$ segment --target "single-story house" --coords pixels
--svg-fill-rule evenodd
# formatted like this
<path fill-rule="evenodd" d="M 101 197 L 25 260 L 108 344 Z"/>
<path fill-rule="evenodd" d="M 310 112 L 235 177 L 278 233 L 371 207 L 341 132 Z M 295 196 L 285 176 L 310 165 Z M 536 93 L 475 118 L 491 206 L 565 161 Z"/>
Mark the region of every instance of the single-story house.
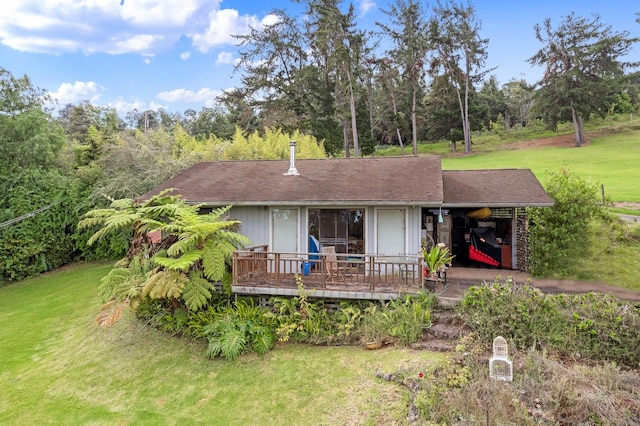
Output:
<path fill-rule="evenodd" d="M 526 169 L 455 171 L 443 170 L 438 156 L 331 159 L 295 159 L 295 147 L 293 143 L 291 160 L 220 161 L 198 163 L 149 192 L 144 199 L 171 187 L 189 203 L 201 204 L 203 213 L 217 207 L 232 205 L 229 218 L 241 221 L 240 233 L 251 239 L 253 246 L 235 253 L 232 290 L 238 294 L 297 295 L 296 275 L 302 278 L 306 289 L 319 297 L 369 299 L 393 298 L 400 294 L 420 291 L 423 285 L 422 247 L 444 242 L 455 255 L 456 268 L 481 262 L 496 268 L 527 270 L 527 221 L 525 207 L 551 206 L 553 202 L 531 171 Z"/>

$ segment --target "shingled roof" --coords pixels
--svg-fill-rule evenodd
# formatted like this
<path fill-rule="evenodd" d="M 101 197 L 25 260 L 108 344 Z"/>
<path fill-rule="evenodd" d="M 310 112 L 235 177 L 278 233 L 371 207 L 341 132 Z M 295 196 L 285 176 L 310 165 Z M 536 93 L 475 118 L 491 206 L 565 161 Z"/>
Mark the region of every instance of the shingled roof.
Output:
<path fill-rule="evenodd" d="M 553 205 L 553 201 L 532 172 L 528 169 L 489 169 L 485 170 L 443 170 L 444 207 L 547 207 Z"/>
<path fill-rule="evenodd" d="M 406 205 L 439 206 L 444 198 L 440 157 L 434 156 L 416 157 L 377 157 L 342 159 L 298 159 L 295 164 L 299 176 L 284 176 L 290 165 L 289 160 L 228 161 L 198 163 L 144 195 L 140 199 L 147 199 L 163 190 L 171 188 L 189 202 L 211 205 L 354 205 Z"/>

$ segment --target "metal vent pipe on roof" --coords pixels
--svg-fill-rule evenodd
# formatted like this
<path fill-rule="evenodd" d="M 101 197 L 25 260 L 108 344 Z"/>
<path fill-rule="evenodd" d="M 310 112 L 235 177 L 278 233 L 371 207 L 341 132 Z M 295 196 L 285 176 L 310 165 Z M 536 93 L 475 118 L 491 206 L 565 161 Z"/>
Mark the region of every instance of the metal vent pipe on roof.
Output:
<path fill-rule="evenodd" d="M 296 145 L 296 141 L 292 140 L 290 142 L 290 165 L 289 170 L 283 175 L 288 176 L 296 176 L 300 174 L 297 170 L 295 166 L 295 157 Z"/>

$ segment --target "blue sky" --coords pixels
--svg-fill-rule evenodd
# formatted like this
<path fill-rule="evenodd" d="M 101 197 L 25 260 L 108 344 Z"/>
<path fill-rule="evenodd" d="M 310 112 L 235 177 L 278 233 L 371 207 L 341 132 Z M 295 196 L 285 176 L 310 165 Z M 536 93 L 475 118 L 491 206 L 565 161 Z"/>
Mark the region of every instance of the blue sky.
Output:
<path fill-rule="evenodd" d="M 0 65 L 19 77 L 27 73 L 34 85 L 50 92 L 60 105 L 88 100 L 96 105 L 116 107 L 121 115 L 134 108 L 139 110 L 163 108 L 170 112 L 180 112 L 214 105 L 215 96 L 234 86 L 239 76 L 233 74 L 233 62 L 238 57 L 232 34 L 244 34 L 249 27 L 268 24 L 271 18 L 268 12 L 277 7 L 297 17 L 302 6 L 286 0 L 4 0 L 0 13 Z M 493 72 L 502 85 L 512 78 L 524 78 L 532 83 L 540 77 L 541 69 L 532 67 L 525 61 L 541 47 L 534 37 L 533 26 L 548 17 L 556 24 L 573 11 L 578 15 L 588 17 L 595 12 L 616 31 L 629 30 L 632 36 L 640 36 L 640 25 L 634 22 L 640 5 L 628 0 L 580 0 L 533 1 L 477 0 L 473 2 L 482 25 L 481 36 L 489 39 L 489 56 L 486 67 L 499 67 Z M 388 7 L 388 0 L 354 0 L 360 28 L 375 29 L 375 22 L 388 19 L 380 10 Z M 640 45 L 627 59 L 640 61 Z"/>

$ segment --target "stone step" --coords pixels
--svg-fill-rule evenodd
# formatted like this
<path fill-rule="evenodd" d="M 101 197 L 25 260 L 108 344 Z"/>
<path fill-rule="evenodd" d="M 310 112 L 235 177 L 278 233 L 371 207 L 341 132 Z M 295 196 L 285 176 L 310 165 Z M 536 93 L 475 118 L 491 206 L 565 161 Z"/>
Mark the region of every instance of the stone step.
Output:
<path fill-rule="evenodd" d="M 456 347 L 457 343 L 456 341 L 431 338 L 412 345 L 412 348 L 418 350 L 427 350 L 435 352 L 447 352 L 454 351 Z"/>
<path fill-rule="evenodd" d="M 443 324 L 460 325 L 464 324 L 464 321 L 460 315 L 454 312 L 446 311 L 442 312 L 433 312 L 431 317 L 434 324 Z"/>
<path fill-rule="evenodd" d="M 432 325 L 428 331 L 428 335 L 436 339 L 449 340 L 456 340 L 465 335 L 469 332 L 468 328 L 461 324 L 438 324 L 440 323 Z"/>

